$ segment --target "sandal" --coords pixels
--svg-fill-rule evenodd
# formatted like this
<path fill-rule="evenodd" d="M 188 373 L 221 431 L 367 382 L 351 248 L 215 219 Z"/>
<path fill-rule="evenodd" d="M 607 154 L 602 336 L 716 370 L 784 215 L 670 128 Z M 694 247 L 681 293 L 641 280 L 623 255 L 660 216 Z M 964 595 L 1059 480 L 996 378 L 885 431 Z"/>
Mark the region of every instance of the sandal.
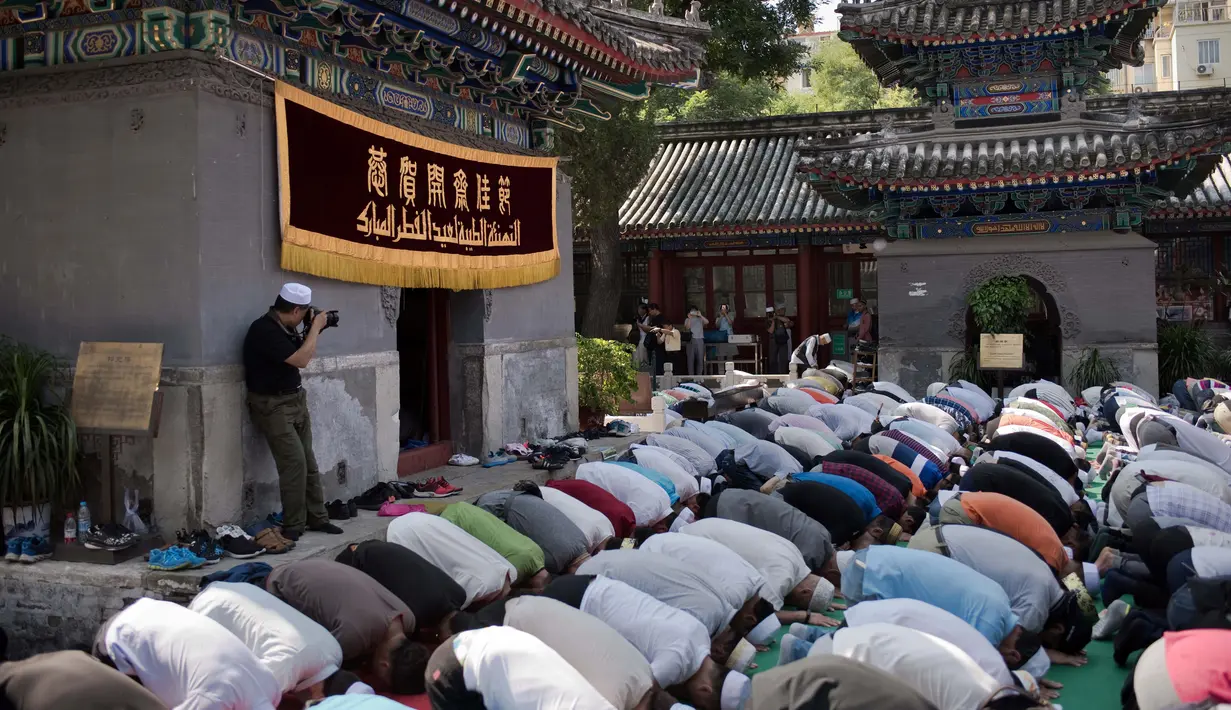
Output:
<path fill-rule="evenodd" d="M 282 554 L 288 552 L 294 545 L 292 542 L 286 539 L 274 528 L 266 528 L 258 533 L 255 538 L 256 543 L 262 546 L 268 554 Z"/>

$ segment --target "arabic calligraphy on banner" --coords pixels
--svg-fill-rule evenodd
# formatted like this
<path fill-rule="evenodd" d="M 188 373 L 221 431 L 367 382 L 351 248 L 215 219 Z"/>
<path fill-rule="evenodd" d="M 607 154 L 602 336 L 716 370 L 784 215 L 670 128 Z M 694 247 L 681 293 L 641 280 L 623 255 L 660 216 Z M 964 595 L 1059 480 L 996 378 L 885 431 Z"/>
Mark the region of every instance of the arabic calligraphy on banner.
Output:
<path fill-rule="evenodd" d="M 284 84 L 276 85 L 284 268 L 336 279 L 389 286 L 470 289 L 530 284 L 555 277 L 559 269 L 556 223 L 556 159 L 488 152 L 444 143 L 379 122 Z"/>

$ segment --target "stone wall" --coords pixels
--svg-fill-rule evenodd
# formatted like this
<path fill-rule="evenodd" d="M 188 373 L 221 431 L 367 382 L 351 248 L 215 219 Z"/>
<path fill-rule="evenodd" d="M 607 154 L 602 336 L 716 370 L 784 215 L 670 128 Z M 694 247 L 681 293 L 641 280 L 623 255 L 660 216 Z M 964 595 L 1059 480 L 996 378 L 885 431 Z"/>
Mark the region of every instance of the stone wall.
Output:
<path fill-rule="evenodd" d="M 879 363 L 881 379 L 897 381 L 910 392 L 923 392 L 931 381 L 948 381 L 948 367 L 953 358 L 965 349 L 966 296 L 987 279 L 1001 275 L 1027 275 L 1042 283 L 1054 298 L 1059 312 L 1064 375 L 1068 373 L 1083 348 L 1098 347 L 1102 355 L 1118 361 L 1122 375 L 1153 392 L 1158 392 L 1154 284 L 1154 244 L 1142 236 L 1108 233 L 1039 235 L 894 242 L 878 256 L 878 283 L 880 344 Z"/>

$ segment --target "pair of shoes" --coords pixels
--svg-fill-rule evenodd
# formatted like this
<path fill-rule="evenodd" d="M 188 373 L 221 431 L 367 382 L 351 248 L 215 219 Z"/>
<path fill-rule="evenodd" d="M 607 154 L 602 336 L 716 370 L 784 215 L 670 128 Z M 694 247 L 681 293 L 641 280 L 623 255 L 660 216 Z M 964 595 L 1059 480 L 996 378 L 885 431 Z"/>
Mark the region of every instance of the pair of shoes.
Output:
<path fill-rule="evenodd" d="M 149 555 L 149 568 L 161 571 L 174 571 L 200 568 L 206 564 L 206 560 L 194 554 L 188 549 L 180 545 L 174 545 L 168 548 L 152 550 Z"/>
<path fill-rule="evenodd" d="M 51 558 L 54 550 L 49 540 L 40 536 L 35 535 L 28 537 L 22 539 L 22 545 L 19 557 L 19 561 L 23 563 L 33 563 Z"/>
<path fill-rule="evenodd" d="M 33 520 L 29 523 L 16 524 L 6 532 L 6 550 L 5 559 L 9 562 L 19 562 L 24 541 L 33 535 Z"/>
<path fill-rule="evenodd" d="M 463 489 L 459 487 L 455 487 L 450 484 L 442 477 L 432 477 L 414 486 L 413 497 L 420 498 L 441 498 L 453 496 L 461 493 Z"/>
<path fill-rule="evenodd" d="M 448 461 L 449 465 L 460 466 L 472 466 L 477 465 L 481 462 L 476 458 L 464 453 L 459 453 L 452 455 Z"/>
<path fill-rule="evenodd" d="M 326 508 L 329 519 L 334 520 L 346 520 L 352 517 L 349 507 L 347 503 L 339 499 L 327 504 Z"/>
<path fill-rule="evenodd" d="M 205 530 L 197 530 L 190 533 L 185 530 L 177 531 L 177 543 L 186 548 L 194 555 L 203 560 L 205 564 L 211 565 L 216 564 L 221 560 L 224 550 Z"/>
<path fill-rule="evenodd" d="M 330 523 L 322 523 L 324 524 L 310 525 L 308 526 L 307 530 L 311 532 L 317 532 L 336 535 L 343 534 L 344 530 L 337 526 Z"/>
<path fill-rule="evenodd" d="M 483 468 L 490 468 L 500 466 L 517 461 L 517 458 L 514 456 L 497 452 L 489 452 L 488 457 L 488 461 L 483 464 Z"/>
<path fill-rule="evenodd" d="M 562 449 L 552 449 L 547 451 L 541 451 L 531 456 L 530 460 L 533 468 L 540 470 L 546 470 L 550 471 L 559 470 L 569 463 L 570 457 L 569 453 Z"/>
<path fill-rule="evenodd" d="M 95 524 L 83 535 L 80 541 L 86 548 L 95 550 L 118 551 L 128 549 L 138 542 L 139 537 L 121 525 L 110 523 L 108 524 Z"/>
<path fill-rule="evenodd" d="M 259 545 L 246 533 L 236 525 L 224 525 L 216 528 L 217 540 L 222 549 L 223 556 L 239 559 L 249 559 L 265 553 L 265 548 Z"/>
<path fill-rule="evenodd" d="M 287 552 L 295 547 L 294 541 L 285 535 L 285 532 L 281 531 L 277 528 L 270 527 L 260 531 L 255 537 L 255 543 L 263 548 L 266 553 L 273 554 L 281 554 Z"/>

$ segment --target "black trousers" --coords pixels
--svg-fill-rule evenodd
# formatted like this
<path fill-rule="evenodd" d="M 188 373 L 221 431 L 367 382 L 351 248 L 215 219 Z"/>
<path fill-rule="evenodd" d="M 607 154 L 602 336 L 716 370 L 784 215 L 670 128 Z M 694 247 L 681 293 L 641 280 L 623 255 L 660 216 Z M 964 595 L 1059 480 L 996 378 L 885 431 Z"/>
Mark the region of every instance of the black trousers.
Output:
<path fill-rule="evenodd" d="M 430 658 L 426 668 L 426 691 L 433 710 L 485 710 L 485 704 L 482 696 L 478 693 L 468 690 L 465 685 L 463 668 L 457 659 L 450 639 L 441 644 Z"/>

